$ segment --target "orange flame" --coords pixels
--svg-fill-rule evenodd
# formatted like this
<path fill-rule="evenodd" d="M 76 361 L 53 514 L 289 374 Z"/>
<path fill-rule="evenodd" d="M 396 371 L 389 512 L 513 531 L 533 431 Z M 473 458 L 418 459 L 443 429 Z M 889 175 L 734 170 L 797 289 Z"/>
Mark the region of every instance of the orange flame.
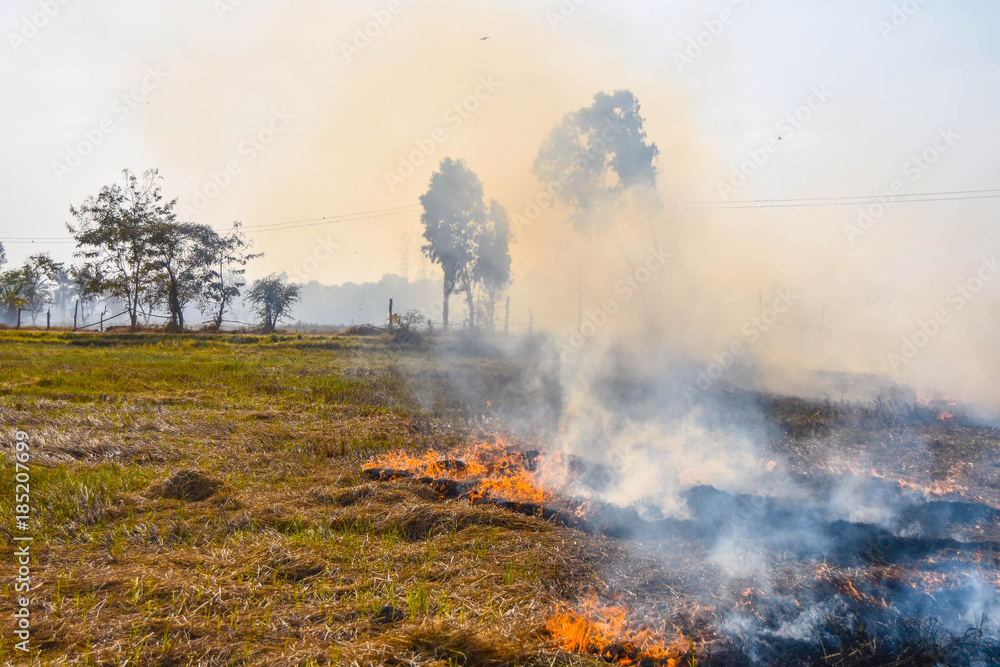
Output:
<path fill-rule="evenodd" d="M 365 469 L 382 468 L 408 472 L 420 477 L 446 477 L 459 481 L 475 482 L 475 489 L 470 494 L 470 501 L 486 496 L 492 499 L 521 503 L 541 505 L 553 499 L 553 494 L 544 488 L 529 467 L 528 455 L 515 446 L 500 438 L 489 441 L 477 441 L 451 452 L 446 456 L 439 452 L 431 451 L 416 456 L 400 451 L 386 453 L 365 465 Z"/>
<path fill-rule="evenodd" d="M 679 667 L 685 658 L 692 656 L 694 642 L 679 632 L 676 639 L 671 641 L 647 628 L 634 629 L 628 618 L 628 610 L 618 606 L 603 606 L 593 594 L 582 602 L 580 611 L 564 610 L 550 617 L 545 624 L 546 630 L 560 649 L 572 652 L 596 654 L 606 661 L 624 665 L 634 665 L 644 660 L 653 660 L 657 664 L 672 667 Z"/>

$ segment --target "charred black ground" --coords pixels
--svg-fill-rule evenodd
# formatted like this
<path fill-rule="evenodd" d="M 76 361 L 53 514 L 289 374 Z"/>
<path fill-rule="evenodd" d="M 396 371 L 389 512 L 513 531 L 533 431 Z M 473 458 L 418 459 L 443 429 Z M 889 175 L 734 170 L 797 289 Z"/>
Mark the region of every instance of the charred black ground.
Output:
<path fill-rule="evenodd" d="M 703 408 L 712 429 L 738 427 L 754 438 L 777 471 L 766 493 L 726 490 L 707 484 L 690 485 L 681 495 L 688 514 L 682 517 L 659 516 L 655 507 L 625 506 L 558 494 L 547 503 L 518 502 L 477 491 L 477 480 L 462 476 L 466 463 L 442 451 L 440 474 L 429 476 L 402 469 L 371 467 L 366 472 L 371 479 L 386 482 L 405 480 L 431 486 L 442 498 L 495 506 L 610 539 L 622 552 L 606 566 L 607 586 L 602 598 L 610 605 L 625 599 L 644 626 L 671 629 L 702 640 L 698 665 L 987 665 L 999 661 L 1000 581 L 1000 431 L 947 400 L 927 401 L 890 384 L 870 399 L 853 401 L 796 397 L 732 388 L 692 397 L 609 372 L 605 382 L 590 385 L 599 400 L 633 419 L 664 418 Z M 564 466 L 580 487 L 599 493 L 614 482 L 615 470 L 573 455 Z M 611 662 L 636 662 L 642 655 L 608 646 L 591 648 Z M 725 557 L 757 559 L 760 567 L 723 572 Z M 544 448 L 520 451 L 529 471 L 546 455 Z M 855 505 L 878 513 L 875 519 L 854 518 L 843 508 Z"/>

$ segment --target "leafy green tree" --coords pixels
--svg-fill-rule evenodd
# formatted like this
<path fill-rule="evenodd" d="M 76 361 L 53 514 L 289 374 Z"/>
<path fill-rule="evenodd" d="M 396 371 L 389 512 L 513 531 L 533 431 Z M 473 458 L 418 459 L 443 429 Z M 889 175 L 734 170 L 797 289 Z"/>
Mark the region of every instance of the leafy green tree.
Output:
<path fill-rule="evenodd" d="M 57 278 L 64 267 L 62 263 L 54 261 L 47 253 L 40 253 L 29 256 L 20 270 L 21 274 L 21 292 L 24 302 L 24 307 L 30 311 L 33 325 L 35 324 L 38 314 L 54 301 L 53 291 L 56 285 Z"/>
<path fill-rule="evenodd" d="M 0 274 L 0 305 L 7 313 L 10 321 L 17 321 L 18 311 L 28 307 L 28 302 L 25 295 L 28 278 L 22 266 L 18 268 L 6 271 Z"/>
<path fill-rule="evenodd" d="M 299 285 L 289 284 L 275 273 L 255 281 L 243 299 L 252 306 L 255 312 L 261 319 L 264 333 L 270 333 L 274 331 L 279 321 L 290 316 L 290 308 L 300 299 L 301 289 Z"/>
<path fill-rule="evenodd" d="M 254 254 L 248 252 L 250 244 L 241 228 L 242 224 L 237 220 L 230 231 L 223 236 L 213 231 L 201 238 L 198 249 L 203 255 L 203 260 L 208 268 L 205 277 L 204 288 L 198 298 L 199 308 L 203 314 L 210 315 L 214 329 L 221 328 L 226 312 L 240 295 L 242 288 L 247 284 L 244 278 L 248 261 L 264 256 L 262 252 Z"/>
<path fill-rule="evenodd" d="M 102 295 L 113 297 L 124 302 L 133 330 L 137 328 L 141 302 L 153 292 L 155 282 L 160 274 L 154 250 L 155 235 L 162 232 L 164 226 L 176 223 L 174 208 L 178 200 L 164 201 L 159 183 L 161 179 L 156 169 L 144 172 L 141 179 L 127 169 L 123 171 L 124 183 L 103 187 L 96 197 L 90 196 L 79 208 L 70 206 L 71 213 L 76 219 L 77 225 L 66 225 L 77 243 L 78 255 L 94 266 L 93 275 L 101 277 L 100 290 Z"/>
<path fill-rule="evenodd" d="M 164 222 L 156 224 L 150 239 L 151 269 L 157 274 L 152 289 L 152 304 L 166 306 L 171 318 L 170 326 L 177 330 L 184 330 L 184 307 L 198 298 L 204 291 L 210 276 L 210 257 L 205 248 L 218 236 L 210 226 L 193 223 Z"/>

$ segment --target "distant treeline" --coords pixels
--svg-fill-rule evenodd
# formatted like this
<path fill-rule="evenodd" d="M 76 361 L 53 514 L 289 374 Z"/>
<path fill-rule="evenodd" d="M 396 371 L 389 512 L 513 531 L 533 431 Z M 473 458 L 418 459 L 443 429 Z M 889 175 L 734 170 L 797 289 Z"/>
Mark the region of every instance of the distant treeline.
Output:
<path fill-rule="evenodd" d="M 186 310 L 195 308 L 209 319 L 204 322 L 219 330 L 242 296 L 265 332 L 273 331 L 299 297 L 299 288 L 272 274 L 246 287 L 245 275 L 248 262 L 262 255 L 249 252 L 249 244 L 238 221 L 228 232 L 220 232 L 207 225 L 179 220 L 174 210 L 178 199 L 164 200 L 157 170 L 144 171 L 141 178 L 125 169 L 123 183 L 106 186 L 78 206 L 69 207 L 75 223 L 66 225 L 76 244 L 75 263 L 68 267 L 45 253 L 31 254 L 21 266 L 2 271 L 7 258 L 0 245 L 0 307 L 4 318 L 20 326 L 23 312 L 28 312 L 34 325 L 43 311 L 48 315 L 54 305 L 59 319 L 68 318 L 68 306 L 71 302 L 73 326 L 86 325 L 88 319 L 125 316 L 133 330 L 165 310 L 169 330 L 184 331 Z M 107 314 L 108 305 L 123 310 Z"/>
<path fill-rule="evenodd" d="M 401 314 L 411 311 L 416 311 L 436 324 L 440 324 L 441 308 L 440 280 L 423 279 L 411 282 L 396 274 L 387 274 L 377 282 L 355 283 L 351 282 L 334 286 L 312 281 L 301 287 L 301 299 L 295 309 L 295 320 L 311 324 L 346 326 L 358 324 L 369 324 L 384 325 L 388 323 L 388 307 L 390 298 L 394 300 L 394 312 Z"/>

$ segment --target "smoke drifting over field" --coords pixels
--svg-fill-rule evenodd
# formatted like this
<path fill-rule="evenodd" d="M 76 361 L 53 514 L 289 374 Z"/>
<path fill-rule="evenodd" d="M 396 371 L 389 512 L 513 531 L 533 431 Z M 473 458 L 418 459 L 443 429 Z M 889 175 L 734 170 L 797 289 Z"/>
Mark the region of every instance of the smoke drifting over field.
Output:
<path fill-rule="evenodd" d="M 26 34 L 40 5 L 19 0 L 6 19 L 13 60 L 0 62 L 0 73 L 26 107 L 5 109 L 12 162 L 2 169 L 13 235 L 63 236 L 68 207 L 117 179 L 121 169 L 158 167 L 183 219 L 224 228 L 241 219 L 265 257 L 252 271 L 332 284 L 372 282 L 413 265 L 438 282 L 441 270 L 422 261 L 419 201 L 442 159 L 462 160 L 506 213 L 513 232 L 511 310 L 512 335 L 496 353 L 489 337 L 442 336 L 441 361 L 462 366 L 413 384 L 422 410 L 466 412 L 535 446 L 530 481 L 550 493 L 614 510 L 618 532 L 643 542 L 676 573 L 690 552 L 708 583 L 695 581 L 675 599 L 740 601 L 716 617 L 717 628 L 762 665 L 772 644 L 815 644 L 846 628 L 889 628 L 899 619 L 932 618 L 952 636 L 976 625 L 990 641 L 1000 641 L 999 504 L 957 478 L 998 481 L 985 445 L 964 459 L 958 445 L 989 440 L 976 421 L 945 411 L 949 401 L 973 404 L 994 421 L 1000 405 L 1000 253 L 995 202 L 1000 152 L 994 22 L 973 19 L 940 3 L 917 3 L 905 16 L 878 3 L 726 0 L 713 8 L 699 2 L 393 0 L 319 2 L 67 3 Z M 412 285 L 392 295 L 397 314 L 418 309 L 440 324 L 442 305 Z M 832 400 L 828 403 L 768 405 L 768 392 Z M 426 387 L 450 383 L 458 397 L 442 408 Z M 499 399 L 470 409 L 467 399 L 493 392 Z M 15 265 L 35 247 L 7 247 Z M 461 296 L 454 295 L 451 322 L 462 320 Z M 485 374 L 476 366 L 484 350 L 495 364 Z M 63 244 L 55 259 L 70 260 L 73 244 Z M 875 635 L 903 642 L 896 629 Z"/>
<path fill-rule="evenodd" d="M 177 193 L 189 217 L 221 227 L 238 218 L 252 226 L 390 207 L 415 207 L 387 217 L 350 223 L 253 232 L 268 255 L 257 271 L 296 274 L 323 249 L 306 277 L 325 283 L 373 281 L 403 265 L 420 266 L 417 200 L 442 157 L 463 158 L 510 215 L 517 238 L 513 258 L 512 321 L 518 331 L 533 323 L 572 347 L 581 285 L 585 345 L 615 333 L 648 332 L 709 365 L 742 344 L 739 362 L 886 374 L 995 406 L 997 291 L 994 266 L 995 218 L 986 201 L 904 203 L 900 196 L 990 187 L 997 130 L 973 91 L 990 89 L 988 83 L 958 83 L 934 69 L 895 102 L 878 76 L 899 76 L 899 64 L 964 63 L 972 55 L 927 28 L 957 20 L 944 10 L 927 7 L 888 38 L 876 27 L 887 19 L 877 7 L 852 8 L 732 5 L 729 23 L 690 7 L 587 3 L 567 8 L 524 3 L 408 2 L 289 6 L 210 3 L 194 8 L 161 3 L 156 12 L 118 3 L 96 11 L 67 8 L 17 54 L 34 58 L 26 71 L 44 72 L 67 58 L 47 41 L 60 39 L 81 64 L 94 64 L 90 87 L 73 94 L 77 120 L 55 119 L 62 131 L 36 137 L 52 159 L 39 168 L 49 172 L 122 95 L 140 87 L 150 66 L 163 73 L 155 87 L 61 185 L 52 230 L 58 230 L 66 207 L 112 181 L 123 165 L 161 167 L 167 193 Z M 532 170 L 548 136 L 563 118 L 618 90 L 635 95 L 647 140 L 657 148 L 655 194 L 663 208 L 594 202 L 593 215 L 606 223 L 578 230 L 575 210 L 550 198 Z M 695 210 L 686 202 L 876 195 L 882 201 L 838 206 Z M 773 319 L 765 309 L 783 294 L 795 295 L 795 304 Z M 801 49 L 786 41 L 793 35 L 816 40 L 816 49 Z M 400 304 L 436 315 L 436 304 Z M 867 62 L 886 62 L 887 75 L 871 71 Z M 122 33 L 150 35 L 126 46 Z M 963 45 L 983 38 L 977 30 L 961 39 Z M 771 82 L 751 91 L 747 80 Z"/>
<path fill-rule="evenodd" d="M 261 220 L 294 219 L 335 208 L 364 210 L 373 201 L 402 205 L 414 202 L 442 157 L 463 157 L 514 219 L 514 321 L 524 327 L 530 307 L 537 328 L 549 329 L 568 345 L 576 325 L 578 293 L 582 277 L 585 333 L 597 338 L 623 332 L 646 331 L 710 364 L 740 344 L 746 352 L 734 361 L 857 372 L 894 373 L 928 387 L 991 403 L 999 399 L 990 380 L 999 369 L 992 333 L 997 325 L 997 283 L 977 278 L 984 260 L 992 261 L 995 221 L 971 203 L 909 204 L 894 201 L 892 193 L 942 190 L 979 140 L 974 129 L 935 123 L 906 136 L 873 139 L 881 126 L 849 126 L 853 93 L 822 81 L 803 81 L 802 92 L 772 114 L 789 127 L 766 162 L 753 170 L 745 162 L 760 153 L 721 155 L 691 95 L 689 82 L 674 74 L 637 67 L 618 49 L 614 26 L 598 38 L 586 18 L 553 31 L 535 10 L 516 5 L 492 7 L 441 3 L 405 4 L 359 53 L 344 54 L 342 45 L 358 39 L 353 28 L 340 29 L 330 41 L 333 19 L 306 22 L 298 9 L 272 10 L 256 38 L 251 24 L 265 17 L 247 8 L 226 18 L 228 39 L 180 52 L 168 96 L 217 101 L 206 108 L 222 122 L 238 98 L 258 105 L 263 123 L 276 105 L 297 117 L 205 214 L 223 221 L 238 199 L 250 197 Z M 629 90 L 638 100 L 648 140 L 659 149 L 655 184 L 663 209 L 597 207 L 595 217 L 615 220 L 621 250 L 606 223 L 577 233 L 573 209 L 547 199 L 531 168 L 550 131 L 568 114 L 590 105 L 595 94 Z M 181 118 L 166 104 L 144 117 L 146 134 L 172 166 L 197 179 L 196 164 L 170 146 L 197 146 L 203 165 L 216 169 L 235 155 L 236 138 L 257 128 L 245 124 L 232 137 L 199 114 Z M 718 199 L 718 182 L 730 182 L 732 167 L 752 175 L 731 200 L 789 196 L 775 178 L 796 171 L 796 162 L 809 164 L 808 176 L 795 183 L 799 197 L 890 193 L 885 205 L 698 211 L 682 202 Z M 398 256 L 397 228 L 420 238 L 412 220 L 334 228 L 343 250 L 317 278 L 344 276 Z M 295 231 L 297 242 L 268 245 L 270 267 L 283 269 L 316 243 L 310 229 Z M 227 76 L 224 99 L 213 94 L 220 72 L 194 69 L 205 58 L 253 76 Z M 784 294 L 795 301 L 775 318 L 764 311 Z M 769 147 L 769 127 L 743 127 Z M 823 104 L 807 104 L 818 85 L 828 88 Z M 644 283 L 634 272 L 649 260 L 656 266 Z M 372 20 L 368 13 L 357 13 L 356 28 Z M 947 321 L 933 325 L 942 310 Z"/>

